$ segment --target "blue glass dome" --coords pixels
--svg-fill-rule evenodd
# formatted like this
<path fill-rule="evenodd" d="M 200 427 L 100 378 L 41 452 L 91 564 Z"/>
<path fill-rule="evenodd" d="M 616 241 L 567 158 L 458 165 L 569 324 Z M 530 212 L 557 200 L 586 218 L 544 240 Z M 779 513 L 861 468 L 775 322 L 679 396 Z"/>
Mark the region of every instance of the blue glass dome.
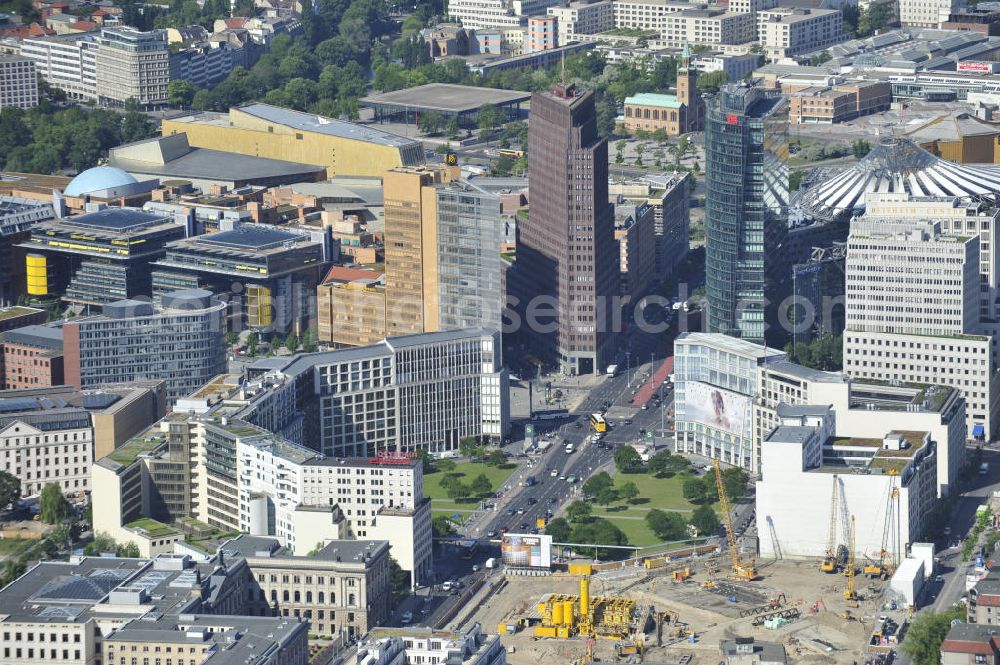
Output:
<path fill-rule="evenodd" d="M 68 196 L 79 196 L 93 192 L 138 182 L 135 178 L 123 170 L 118 168 L 106 166 L 100 166 L 85 170 L 72 179 L 63 193 Z"/>

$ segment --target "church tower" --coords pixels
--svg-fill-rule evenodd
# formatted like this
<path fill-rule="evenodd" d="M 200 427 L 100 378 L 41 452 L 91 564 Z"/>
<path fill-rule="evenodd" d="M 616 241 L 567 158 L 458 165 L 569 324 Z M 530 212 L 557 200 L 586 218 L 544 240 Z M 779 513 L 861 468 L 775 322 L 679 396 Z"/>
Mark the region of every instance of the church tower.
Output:
<path fill-rule="evenodd" d="M 689 45 L 685 42 L 677 71 L 676 84 L 676 96 L 678 101 L 685 106 L 685 120 L 680 130 L 684 133 L 703 130 L 704 126 L 705 109 L 704 102 L 696 86 L 698 74 L 697 70 L 692 66 Z"/>

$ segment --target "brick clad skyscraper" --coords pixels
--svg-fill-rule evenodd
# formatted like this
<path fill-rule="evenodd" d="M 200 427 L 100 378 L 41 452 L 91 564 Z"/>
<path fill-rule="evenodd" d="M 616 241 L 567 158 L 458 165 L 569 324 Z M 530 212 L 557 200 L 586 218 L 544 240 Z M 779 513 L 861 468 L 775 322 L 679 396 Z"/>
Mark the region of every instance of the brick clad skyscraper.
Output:
<path fill-rule="evenodd" d="M 514 305 L 521 317 L 520 331 L 524 332 L 532 353 L 547 361 L 557 361 L 566 373 L 587 374 L 601 371 L 614 354 L 610 315 L 617 303 L 619 257 L 608 193 L 607 141 L 597 135 L 594 95 L 590 91 L 578 92 L 570 86 L 532 95 L 529 129 L 529 220 L 519 226 L 516 279 L 512 279 L 512 292 L 520 301 Z M 535 317 L 540 326 L 533 326 L 526 314 L 531 312 L 532 298 L 547 297 L 547 302 L 537 301 L 535 307 L 543 307 Z M 551 313 L 558 302 L 558 315 L 540 316 Z"/>

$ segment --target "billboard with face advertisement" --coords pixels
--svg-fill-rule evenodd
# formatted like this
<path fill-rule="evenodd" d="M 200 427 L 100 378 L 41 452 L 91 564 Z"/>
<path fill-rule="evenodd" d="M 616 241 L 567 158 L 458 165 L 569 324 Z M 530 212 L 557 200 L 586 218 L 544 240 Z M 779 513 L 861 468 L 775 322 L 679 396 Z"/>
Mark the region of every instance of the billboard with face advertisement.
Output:
<path fill-rule="evenodd" d="M 510 534 L 504 534 L 501 543 L 501 554 L 504 566 L 547 568 L 551 568 L 551 557 L 552 537 L 548 535 Z"/>
<path fill-rule="evenodd" d="M 687 420 L 699 422 L 710 427 L 741 436 L 746 433 L 750 416 L 750 398 L 746 396 L 705 383 L 690 381 L 685 385 L 685 416 Z"/>

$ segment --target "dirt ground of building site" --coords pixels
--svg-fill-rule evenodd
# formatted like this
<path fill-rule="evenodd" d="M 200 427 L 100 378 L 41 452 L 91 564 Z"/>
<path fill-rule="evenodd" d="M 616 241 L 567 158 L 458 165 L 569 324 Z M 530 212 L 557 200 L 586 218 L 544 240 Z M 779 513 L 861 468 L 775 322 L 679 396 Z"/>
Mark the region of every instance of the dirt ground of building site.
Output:
<path fill-rule="evenodd" d="M 791 663 L 862 663 L 870 656 L 865 647 L 882 614 L 897 615 L 902 623 L 902 613 L 884 610 L 884 589 L 888 583 L 857 576 L 856 585 L 861 601 L 850 608 L 843 595 L 847 582 L 843 574 L 822 574 L 816 561 L 758 561 L 759 579 L 752 582 L 735 582 L 725 578 L 726 561 L 703 558 L 680 563 L 691 571 L 691 577 L 682 583 L 672 580 L 676 565 L 656 570 L 638 569 L 592 575 L 590 579 L 590 596 L 618 596 L 633 599 L 641 611 L 650 606 L 658 613 L 667 612 L 661 631 L 661 645 L 657 645 L 657 630 L 633 636 L 643 642 L 643 663 L 669 663 L 719 664 L 721 640 L 752 636 L 761 641 L 783 643 Z M 552 593 L 576 595 L 579 590 L 579 577 L 559 573 L 543 577 L 509 577 L 507 583 L 486 599 L 470 618 L 492 633 L 500 623 L 511 624 L 531 613 L 541 596 Z M 566 639 L 536 638 L 530 625 L 500 637 L 508 652 L 508 661 L 514 665 L 586 662 L 588 639 L 580 637 Z M 639 662 L 635 655 L 627 658 L 616 655 L 616 640 L 599 638 L 593 644 L 594 660 Z M 789 621 L 771 629 L 763 625 L 763 617 L 774 616 L 776 611 L 784 611 Z M 711 574 L 711 567 L 722 568 L 722 573 Z M 706 588 L 707 581 L 714 581 L 714 588 Z"/>

